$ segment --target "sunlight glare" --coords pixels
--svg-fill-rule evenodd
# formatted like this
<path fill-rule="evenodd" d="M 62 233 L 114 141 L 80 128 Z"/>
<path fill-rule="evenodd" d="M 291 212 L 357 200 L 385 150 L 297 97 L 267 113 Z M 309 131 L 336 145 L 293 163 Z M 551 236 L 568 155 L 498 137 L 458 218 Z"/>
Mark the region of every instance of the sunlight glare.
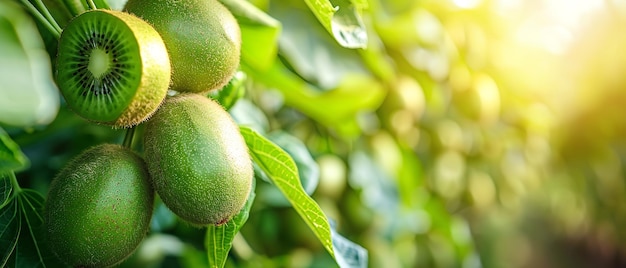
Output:
<path fill-rule="evenodd" d="M 603 0 L 547 0 L 520 4 L 519 1 L 502 0 L 500 5 L 504 7 L 522 7 L 529 12 L 523 16 L 519 29 L 514 36 L 518 42 L 543 49 L 550 53 L 557 55 L 565 53 L 572 45 L 581 29 L 593 14 L 603 7 Z M 507 2 L 514 2 L 509 4 L 504 4 Z"/>
<path fill-rule="evenodd" d="M 454 3 L 457 7 L 465 9 L 471 9 L 476 7 L 480 5 L 482 1 L 480 0 L 453 0 Z"/>

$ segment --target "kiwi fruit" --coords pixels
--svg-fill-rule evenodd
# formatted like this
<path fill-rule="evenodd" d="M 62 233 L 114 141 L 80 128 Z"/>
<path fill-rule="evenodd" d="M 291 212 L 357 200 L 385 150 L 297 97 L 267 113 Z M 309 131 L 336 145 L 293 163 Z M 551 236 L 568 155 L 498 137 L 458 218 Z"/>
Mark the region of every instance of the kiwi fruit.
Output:
<path fill-rule="evenodd" d="M 219 225 L 226 222 L 241 210 L 251 190 L 253 175 L 253 166 L 247 147 L 238 127 L 224 108 L 214 101 L 202 95 L 189 93 L 167 98 L 161 107 L 145 125 L 144 140 L 145 159 L 156 191 L 166 206 L 182 219 L 195 226 Z"/>
<path fill-rule="evenodd" d="M 51 183 L 44 209 L 47 239 L 51 249 L 60 260 L 73 267 L 106 267 L 120 263 L 136 249 L 148 231 L 153 208 L 154 193 L 144 161 L 133 152 L 122 146 L 110 144 L 102 144 L 86 150 L 67 164 Z"/>
<path fill-rule="evenodd" d="M 85 12 L 70 21 L 61 34 L 59 41 L 56 65 L 56 77 L 57 84 L 69 108 L 82 117 L 90 121 L 122 128 L 134 126 L 146 120 L 158 107 L 165 97 L 171 80 L 171 65 L 166 47 L 158 32 L 146 22 L 135 16 L 119 11 L 99 9 Z"/>
<path fill-rule="evenodd" d="M 124 10 L 134 14 L 149 22 L 161 35 L 168 49 L 172 65 L 172 89 L 181 92 L 203 93 L 223 87 L 234 74 L 239 65 L 241 46 L 241 34 L 238 22 L 230 11 L 217 0 L 187 0 L 183 1 L 171 0 L 129 0 L 125 5 Z"/>

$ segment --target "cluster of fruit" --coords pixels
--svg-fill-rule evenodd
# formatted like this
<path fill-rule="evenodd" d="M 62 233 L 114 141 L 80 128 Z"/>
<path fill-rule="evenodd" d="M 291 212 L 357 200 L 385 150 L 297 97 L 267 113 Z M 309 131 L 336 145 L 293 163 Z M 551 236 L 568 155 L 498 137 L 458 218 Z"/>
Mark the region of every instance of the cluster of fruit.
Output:
<path fill-rule="evenodd" d="M 232 14 L 218 0 L 129 0 L 124 12 L 99 9 L 87 11 L 74 18 L 63 30 L 59 42 L 56 69 L 56 80 L 69 108 L 88 121 L 120 128 L 129 128 L 145 122 L 143 158 L 127 146 L 103 144 L 90 148 L 68 163 L 51 183 L 45 209 L 46 231 L 51 248 L 62 261 L 74 267 L 100 267 L 118 264 L 134 251 L 148 232 L 155 191 L 169 209 L 182 219 L 194 226 L 221 225 L 241 210 L 251 190 L 253 170 L 248 149 L 238 127 L 223 107 L 206 96 L 208 92 L 220 89 L 232 79 L 239 65 L 241 38 L 239 26 Z M 169 89 L 178 94 L 168 95 Z"/>

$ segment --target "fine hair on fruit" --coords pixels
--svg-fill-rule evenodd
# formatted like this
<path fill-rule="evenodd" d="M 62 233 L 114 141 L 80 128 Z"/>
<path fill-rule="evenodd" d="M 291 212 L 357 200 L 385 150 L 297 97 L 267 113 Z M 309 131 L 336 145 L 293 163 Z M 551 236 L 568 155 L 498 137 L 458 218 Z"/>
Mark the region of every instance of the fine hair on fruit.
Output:
<path fill-rule="evenodd" d="M 126 147 L 110 144 L 101 144 L 86 150 L 66 164 L 51 183 L 44 209 L 45 233 L 50 248 L 61 261 L 73 267 L 108 267 L 119 263 L 131 255 L 143 240 L 148 231 L 154 204 L 154 193 L 145 163 L 138 155 Z"/>
<path fill-rule="evenodd" d="M 162 106 L 146 124 L 144 136 L 144 147 L 145 159 L 154 184 L 154 188 L 168 208 L 182 219 L 195 226 L 219 225 L 226 222 L 241 210 L 251 190 L 253 175 L 252 161 L 247 147 L 238 127 L 221 105 L 203 95 L 187 93 L 167 98 Z"/>
<path fill-rule="evenodd" d="M 231 78 L 235 73 L 239 65 L 241 49 L 241 30 L 235 16 L 222 4 L 216 0 L 187 0 L 183 1 L 167 0 L 129 0 L 125 5 L 124 10 L 134 14 L 149 22 L 161 35 L 167 47 L 172 64 L 172 84 L 171 89 L 181 92 L 203 93 L 222 88 Z"/>

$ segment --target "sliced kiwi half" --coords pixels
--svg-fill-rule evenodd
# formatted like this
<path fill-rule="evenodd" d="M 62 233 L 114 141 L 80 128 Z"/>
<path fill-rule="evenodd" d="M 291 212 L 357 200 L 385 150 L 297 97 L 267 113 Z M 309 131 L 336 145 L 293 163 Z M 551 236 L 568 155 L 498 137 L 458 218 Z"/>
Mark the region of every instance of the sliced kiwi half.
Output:
<path fill-rule="evenodd" d="M 90 121 L 122 128 L 134 126 L 148 119 L 157 109 L 167 94 L 171 76 L 171 66 L 167 50 L 161 37 L 153 27 L 143 20 L 133 15 L 119 11 L 99 9 L 83 13 L 75 18 L 64 28 L 59 41 L 56 69 L 56 78 L 57 84 L 66 101 L 68 107 L 80 116 Z"/>

